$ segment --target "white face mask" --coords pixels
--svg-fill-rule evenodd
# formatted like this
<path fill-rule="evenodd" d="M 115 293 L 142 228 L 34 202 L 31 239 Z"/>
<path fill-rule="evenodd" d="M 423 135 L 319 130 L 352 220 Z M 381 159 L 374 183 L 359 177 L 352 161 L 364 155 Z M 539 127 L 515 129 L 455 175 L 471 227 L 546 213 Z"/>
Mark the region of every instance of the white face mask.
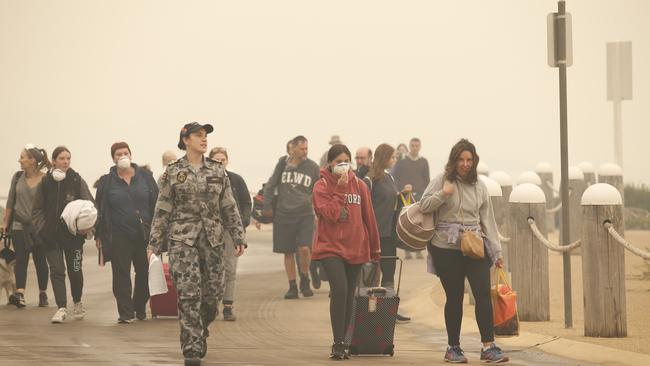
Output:
<path fill-rule="evenodd" d="M 125 155 L 120 158 L 117 163 L 118 168 L 123 169 L 125 169 L 131 166 L 131 162 L 130 157 Z"/>
<path fill-rule="evenodd" d="M 349 171 L 350 167 L 350 163 L 339 163 L 332 169 L 333 173 L 337 175 L 341 175 L 345 174 Z"/>
<path fill-rule="evenodd" d="M 59 169 L 54 169 L 52 172 L 52 176 L 55 181 L 58 182 L 59 182 L 65 179 L 67 173 Z"/>

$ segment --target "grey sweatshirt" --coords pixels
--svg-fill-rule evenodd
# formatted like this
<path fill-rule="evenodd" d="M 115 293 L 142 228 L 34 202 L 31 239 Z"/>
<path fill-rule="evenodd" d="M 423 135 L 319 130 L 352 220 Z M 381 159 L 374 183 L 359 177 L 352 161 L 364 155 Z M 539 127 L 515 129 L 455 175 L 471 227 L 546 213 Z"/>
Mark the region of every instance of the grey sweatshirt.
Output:
<path fill-rule="evenodd" d="M 422 212 L 427 213 L 437 211 L 437 222 L 448 223 L 452 224 L 456 223 L 468 225 L 474 225 L 481 224 L 488 241 L 488 252 L 493 254 L 492 260 L 495 261 L 502 257 L 502 250 L 491 202 L 485 183 L 480 180 L 473 184 L 463 183 L 459 181 L 455 182 L 456 188 L 454 194 L 446 198 L 442 192 L 443 182 L 443 174 L 440 174 L 429 183 L 420 202 L 420 208 Z M 449 244 L 447 232 L 443 230 L 436 230 L 432 242 L 434 246 L 445 249 L 461 250 L 459 243 Z M 462 190 L 462 209 L 464 220 L 462 220 L 459 211 L 459 190 Z"/>
<path fill-rule="evenodd" d="M 270 209 L 276 186 L 278 190 L 277 205 L 274 214 L 274 221 L 281 222 L 291 221 L 291 219 L 307 216 L 314 215 L 312 203 L 312 196 L 313 186 L 320 176 L 320 168 L 314 161 L 307 159 L 300 163 L 297 167 L 287 163 L 283 170 L 276 169 L 264 188 L 264 209 Z"/>

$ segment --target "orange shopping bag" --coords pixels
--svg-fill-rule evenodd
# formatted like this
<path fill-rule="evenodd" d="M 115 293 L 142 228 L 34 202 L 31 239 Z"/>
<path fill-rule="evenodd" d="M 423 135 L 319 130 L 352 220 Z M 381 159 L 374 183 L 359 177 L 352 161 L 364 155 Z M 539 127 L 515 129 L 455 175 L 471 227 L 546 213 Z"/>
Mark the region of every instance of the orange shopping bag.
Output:
<path fill-rule="evenodd" d="M 491 295 L 493 307 L 493 320 L 495 336 L 519 336 L 519 323 L 517 311 L 516 292 L 513 291 L 508 283 L 504 270 L 501 268 L 496 268 L 497 274 L 497 278 L 496 285 L 491 288 Z"/>

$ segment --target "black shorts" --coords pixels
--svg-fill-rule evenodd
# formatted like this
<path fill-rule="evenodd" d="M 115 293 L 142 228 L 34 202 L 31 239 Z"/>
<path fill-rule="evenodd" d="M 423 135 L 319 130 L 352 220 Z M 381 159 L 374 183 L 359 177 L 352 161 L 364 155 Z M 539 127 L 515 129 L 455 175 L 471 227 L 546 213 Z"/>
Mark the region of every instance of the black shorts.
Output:
<path fill-rule="evenodd" d="M 315 226 L 314 223 L 314 216 L 307 216 L 289 220 L 282 220 L 273 224 L 273 253 L 295 253 L 298 247 L 311 247 L 312 243 Z"/>

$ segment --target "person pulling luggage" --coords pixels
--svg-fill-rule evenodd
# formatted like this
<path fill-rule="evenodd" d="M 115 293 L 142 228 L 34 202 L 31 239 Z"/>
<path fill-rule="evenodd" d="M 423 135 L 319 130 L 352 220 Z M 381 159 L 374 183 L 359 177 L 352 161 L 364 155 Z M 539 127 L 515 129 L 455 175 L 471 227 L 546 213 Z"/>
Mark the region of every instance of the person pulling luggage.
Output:
<path fill-rule="evenodd" d="M 350 169 L 351 153 L 345 145 L 337 144 L 331 147 L 327 155 L 327 166 L 320 171 L 320 179 L 314 184 L 313 203 L 318 220 L 316 240 L 314 242 L 312 260 L 321 261 L 327 275 L 331 289 L 330 314 L 333 337 L 333 343 L 330 358 L 340 360 L 349 357 L 348 347 L 345 343 L 345 334 L 351 319 L 354 293 L 362 264 L 371 261 L 378 261 L 381 253 L 379 235 L 368 187 Z"/>

